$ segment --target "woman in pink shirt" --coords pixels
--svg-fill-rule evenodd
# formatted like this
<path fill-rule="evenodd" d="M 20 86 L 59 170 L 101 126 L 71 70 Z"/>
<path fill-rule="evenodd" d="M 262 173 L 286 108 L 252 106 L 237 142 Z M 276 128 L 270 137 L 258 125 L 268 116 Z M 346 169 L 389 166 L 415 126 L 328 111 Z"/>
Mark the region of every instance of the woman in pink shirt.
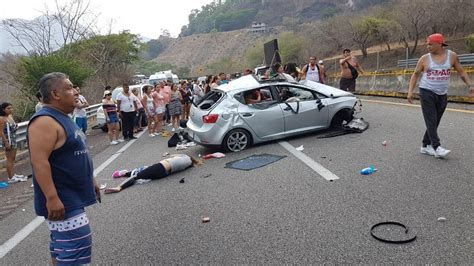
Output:
<path fill-rule="evenodd" d="M 155 128 L 155 132 L 161 132 L 162 130 L 162 124 L 163 116 L 165 112 L 165 98 L 163 95 L 162 90 L 163 90 L 159 85 L 155 85 L 155 90 L 151 95 L 153 99 L 155 106 L 155 112 L 156 114 L 155 119 L 155 123 L 156 127 Z"/>

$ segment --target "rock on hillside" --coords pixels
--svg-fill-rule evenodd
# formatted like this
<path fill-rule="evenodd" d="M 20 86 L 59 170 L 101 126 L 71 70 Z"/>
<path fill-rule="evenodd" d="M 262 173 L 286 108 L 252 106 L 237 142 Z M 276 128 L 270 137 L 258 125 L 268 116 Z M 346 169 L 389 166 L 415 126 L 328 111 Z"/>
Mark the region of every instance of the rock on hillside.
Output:
<path fill-rule="evenodd" d="M 169 63 L 178 67 L 187 67 L 191 69 L 191 75 L 201 75 L 208 74 L 209 70 L 205 66 L 220 61 L 224 58 L 229 58 L 240 65 L 234 70 L 240 70 L 240 66 L 245 65 L 245 52 L 250 45 L 263 36 L 245 30 L 239 30 L 226 32 L 203 34 L 199 34 L 172 39 L 168 46 L 158 57 L 153 60 L 159 63 Z"/>

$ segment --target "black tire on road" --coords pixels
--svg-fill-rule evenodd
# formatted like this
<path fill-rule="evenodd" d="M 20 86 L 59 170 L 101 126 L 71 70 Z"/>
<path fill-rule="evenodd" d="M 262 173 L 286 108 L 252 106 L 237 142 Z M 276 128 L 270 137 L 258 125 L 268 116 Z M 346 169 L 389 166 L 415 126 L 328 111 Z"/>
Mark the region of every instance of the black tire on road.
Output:
<path fill-rule="evenodd" d="M 227 133 L 224 139 L 222 144 L 223 148 L 226 152 L 237 152 L 243 150 L 251 146 L 251 140 L 250 135 L 246 130 L 240 129 L 234 129 Z"/>
<path fill-rule="evenodd" d="M 347 123 L 349 123 L 354 118 L 353 113 L 354 113 L 352 110 L 348 109 L 343 109 L 339 111 L 338 111 L 332 118 L 330 127 L 333 129 L 338 129 L 342 128 L 344 121 Z"/>

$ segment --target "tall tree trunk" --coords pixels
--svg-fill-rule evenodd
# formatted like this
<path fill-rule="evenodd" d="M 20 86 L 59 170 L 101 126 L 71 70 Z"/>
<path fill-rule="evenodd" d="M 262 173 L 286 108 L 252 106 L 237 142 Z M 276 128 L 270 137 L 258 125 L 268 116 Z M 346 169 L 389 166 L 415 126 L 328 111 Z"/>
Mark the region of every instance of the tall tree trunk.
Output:
<path fill-rule="evenodd" d="M 418 34 L 415 39 L 415 42 L 413 47 L 409 54 L 410 57 L 412 58 L 414 55 L 416 51 L 418 44 L 418 38 L 419 40 Z"/>

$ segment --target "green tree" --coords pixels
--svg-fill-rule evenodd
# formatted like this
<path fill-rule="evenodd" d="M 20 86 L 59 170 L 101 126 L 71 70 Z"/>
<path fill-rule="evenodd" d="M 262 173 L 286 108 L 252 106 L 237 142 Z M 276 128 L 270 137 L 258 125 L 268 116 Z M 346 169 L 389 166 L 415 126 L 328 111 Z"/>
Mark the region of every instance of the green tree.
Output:
<path fill-rule="evenodd" d="M 474 53 L 474 34 L 470 34 L 470 35 L 466 37 L 466 46 L 470 53 Z"/>
<path fill-rule="evenodd" d="M 38 91 L 38 83 L 42 76 L 51 72 L 61 72 L 67 74 L 72 83 L 76 85 L 81 86 L 85 83 L 86 79 L 91 76 L 92 72 L 89 68 L 82 66 L 82 63 L 76 60 L 66 57 L 60 53 L 55 53 L 43 56 L 35 55 L 37 56 L 26 57 L 22 58 L 17 70 L 18 76 L 18 81 L 21 85 L 20 90 L 20 98 L 18 99 L 24 109 L 23 114 L 23 118 L 29 118 L 34 112 L 34 104 L 36 100 L 35 96 Z"/>
<path fill-rule="evenodd" d="M 278 39 L 280 52 L 283 62 L 300 62 L 304 59 L 301 54 L 304 49 L 305 45 L 305 41 L 302 37 L 298 36 L 293 32 L 284 32 L 279 35 Z"/>
<path fill-rule="evenodd" d="M 178 77 L 183 78 L 189 78 L 190 76 L 191 69 L 188 67 L 180 67 L 176 70 L 176 75 L 177 73 Z"/>
<path fill-rule="evenodd" d="M 154 61 L 137 61 L 135 65 L 136 70 L 141 73 L 148 76 L 157 72 L 162 71 L 173 69 L 175 69 L 175 66 L 171 64 L 167 63 L 157 63 Z"/>
<path fill-rule="evenodd" d="M 383 21 L 375 17 L 366 16 L 368 17 L 357 18 L 351 22 L 352 30 L 353 37 L 352 38 L 355 43 L 357 43 L 362 52 L 363 56 L 366 57 L 368 53 L 367 52 L 368 47 L 373 44 L 378 32 L 378 30 L 383 22 Z"/>
<path fill-rule="evenodd" d="M 148 60 L 154 59 L 155 58 L 162 52 L 163 52 L 166 47 L 162 41 L 153 39 L 147 42 L 143 47 L 143 57 Z"/>
<path fill-rule="evenodd" d="M 118 34 L 113 34 L 93 37 L 70 45 L 69 50 L 73 52 L 69 53 L 76 59 L 82 61 L 88 67 L 93 70 L 96 77 L 100 80 L 103 85 L 113 84 L 118 82 L 125 81 L 123 75 L 125 73 L 130 73 L 129 68 L 132 64 L 138 60 L 138 55 L 141 49 L 143 49 L 138 39 L 138 36 L 125 31 Z"/>
<path fill-rule="evenodd" d="M 241 65 L 236 61 L 229 57 L 225 57 L 217 61 L 213 62 L 209 64 L 205 67 L 208 72 L 213 73 L 221 73 L 219 72 L 231 73 L 241 71 Z"/>

